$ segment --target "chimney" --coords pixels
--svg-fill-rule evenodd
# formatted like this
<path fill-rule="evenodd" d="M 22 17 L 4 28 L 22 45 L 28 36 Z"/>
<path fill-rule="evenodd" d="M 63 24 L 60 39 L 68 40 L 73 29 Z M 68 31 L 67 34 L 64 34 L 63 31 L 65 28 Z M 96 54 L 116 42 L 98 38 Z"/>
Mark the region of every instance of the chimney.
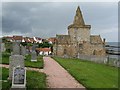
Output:
<path fill-rule="evenodd" d="M 104 37 L 103 42 L 104 46 L 105 44 L 106 39 Z"/>

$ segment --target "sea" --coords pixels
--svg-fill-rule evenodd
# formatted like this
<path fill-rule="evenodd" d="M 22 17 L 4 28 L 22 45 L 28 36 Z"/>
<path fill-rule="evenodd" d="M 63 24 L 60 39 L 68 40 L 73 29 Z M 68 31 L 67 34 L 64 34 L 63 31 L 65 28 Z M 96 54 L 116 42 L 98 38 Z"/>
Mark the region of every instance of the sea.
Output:
<path fill-rule="evenodd" d="M 120 42 L 106 42 L 106 45 L 113 46 L 115 46 L 115 48 L 113 47 L 108 49 L 111 50 L 115 51 L 120 52 Z M 113 55 L 109 54 L 109 58 L 112 58 L 118 60 L 120 57 L 120 55 Z"/>

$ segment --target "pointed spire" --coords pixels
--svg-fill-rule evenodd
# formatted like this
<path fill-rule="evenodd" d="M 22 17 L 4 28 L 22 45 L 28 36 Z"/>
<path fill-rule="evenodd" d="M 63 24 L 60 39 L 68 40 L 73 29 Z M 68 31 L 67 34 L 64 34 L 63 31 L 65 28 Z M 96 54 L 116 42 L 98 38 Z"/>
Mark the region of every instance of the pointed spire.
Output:
<path fill-rule="evenodd" d="M 78 7 L 76 11 L 76 15 L 75 15 L 73 24 L 80 25 L 81 26 L 85 25 L 83 17 L 79 6 Z"/>
<path fill-rule="evenodd" d="M 91 28 L 91 25 L 85 25 L 84 19 L 83 18 L 82 13 L 79 6 L 78 6 L 76 11 L 76 15 L 75 13 L 73 24 L 70 25 L 69 24 L 68 29 L 73 28 L 80 28 L 78 27 L 83 28 Z"/>

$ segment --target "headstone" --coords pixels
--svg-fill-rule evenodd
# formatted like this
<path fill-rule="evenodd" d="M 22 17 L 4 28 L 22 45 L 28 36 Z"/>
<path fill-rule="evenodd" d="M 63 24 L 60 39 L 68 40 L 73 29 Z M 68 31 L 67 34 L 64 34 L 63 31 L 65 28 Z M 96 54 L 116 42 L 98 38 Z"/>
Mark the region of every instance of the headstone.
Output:
<path fill-rule="evenodd" d="M 25 56 L 26 54 L 26 48 L 25 47 L 21 45 L 21 55 Z"/>
<path fill-rule="evenodd" d="M 0 46 L 1 44 L 0 49 L 1 47 L 1 52 L 4 52 L 6 50 L 5 45 L 5 43 L 1 43 Z"/>
<path fill-rule="evenodd" d="M 12 55 L 20 55 L 20 44 L 17 42 L 13 42 L 13 50 Z"/>
<path fill-rule="evenodd" d="M 12 84 L 12 88 L 25 88 L 26 84 L 26 68 L 18 66 L 13 68 L 13 73 Z"/>
<path fill-rule="evenodd" d="M 36 47 L 33 43 L 32 50 L 33 51 L 35 51 Z"/>
<path fill-rule="evenodd" d="M 36 46 L 34 44 L 32 47 L 31 57 L 31 61 L 37 61 L 37 55 L 35 50 Z"/>
<path fill-rule="evenodd" d="M 21 55 L 13 55 L 9 57 L 9 79 L 12 80 L 12 78 L 13 68 L 18 66 L 23 67 L 24 67 L 24 57 Z"/>
<path fill-rule="evenodd" d="M 117 67 L 120 67 L 120 60 L 118 60 L 117 63 Z"/>
<path fill-rule="evenodd" d="M 31 56 L 31 61 L 37 61 L 37 56 L 35 51 L 32 51 Z"/>

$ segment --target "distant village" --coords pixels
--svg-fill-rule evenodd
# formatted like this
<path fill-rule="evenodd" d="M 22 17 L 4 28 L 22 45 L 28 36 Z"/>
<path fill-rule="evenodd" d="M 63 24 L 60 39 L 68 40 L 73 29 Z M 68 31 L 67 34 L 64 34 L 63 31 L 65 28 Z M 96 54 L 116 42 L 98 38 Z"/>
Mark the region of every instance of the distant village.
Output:
<path fill-rule="evenodd" d="M 7 46 L 5 49 L 4 47 L 2 51 L 5 51 L 7 49 L 9 51 L 11 51 L 12 43 L 15 42 L 19 43 L 24 46 L 25 46 L 29 53 L 30 51 L 31 53 L 33 44 L 36 45 L 36 50 L 37 54 L 44 55 L 51 55 L 53 50 L 52 49 L 53 45 L 56 41 L 56 38 L 52 37 L 52 38 L 45 39 L 38 37 L 26 37 L 14 35 L 12 36 L 6 36 L 2 37 L 2 40 L 3 44 L 7 44 L 6 45 L 2 45 L 3 47 Z"/>

